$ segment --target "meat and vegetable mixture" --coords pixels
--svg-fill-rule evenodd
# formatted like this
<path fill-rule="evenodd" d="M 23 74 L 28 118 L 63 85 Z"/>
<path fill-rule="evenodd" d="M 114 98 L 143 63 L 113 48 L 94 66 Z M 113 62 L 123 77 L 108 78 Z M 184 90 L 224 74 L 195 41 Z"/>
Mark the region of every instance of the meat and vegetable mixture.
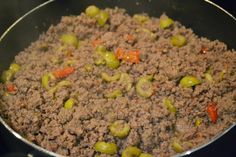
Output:
<path fill-rule="evenodd" d="M 77 157 L 167 157 L 194 148 L 207 142 L 230 126 L 236 119 L 236 53 L 232 50 L 228 50 L 225 44 L 216 40 L 212 41 L 194 34 L 192 30 L 187 28 L 163 14 L 160 18 L 150 17 L 146 14 L 136 14 L 132 16 L 128 15 L 124 9 L 117 8 L 111 9 L 100 9 L 95 6 L 90 6 L 80 16 L 68 16 L 62 17 L 61 22 L 55 26 L 51 26 L 47 32 L 41 35 L 39 39 L 17 55 L 8 70 L 4 71 L 2 75 L 0 106 L 1 115 L 11 127 L 27 139 L 49 150 L 66 156 Z"/>

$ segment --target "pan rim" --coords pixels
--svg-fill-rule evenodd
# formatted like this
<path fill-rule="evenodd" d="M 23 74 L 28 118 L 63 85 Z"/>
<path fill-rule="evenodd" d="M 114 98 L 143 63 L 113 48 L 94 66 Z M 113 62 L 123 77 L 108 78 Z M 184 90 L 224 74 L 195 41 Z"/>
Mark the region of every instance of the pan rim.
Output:
<path fill-rule="evenodd" d="M 60 157 L 67 157 L 56 153 L 55 153 L 44 148 L 28 140 L 11 128 L 4 120 L 0 114 L 0 123 L 12 134 L 18 139 L 29 146 L 30 146 L 39 151 L 47 154 L 51 156 Z M 222 132 L 221 133 L 216 135 L 210 140 L 206 143 L 202 144 L 197 147 L 172 156 L 173 157 L 180 157 L 190 155 L 195 152 L 211 144 L 216 141 L 223 136 L 229 132 L 232 128 L 236 126 L 236 122 L 235 121 L 232 125 Z M 16 25 L 20 22 L 25 18 L 35 11 L 36 11 L 45 6 L 53 2 L 58 1 L 56 0 L 47 0 L 47 1 L 35 7 L 29 11 L 19 18 L 12 24 L 8 27 L 6 31 L 0 36 L 0 45 L 1 43 L 1 42 L 14 27 Z M 203 0 L 207 3 L 220 10 L 226 14 L 230 17 L 236 22 L 236 17 L 234 16 L 226 10 L 217 4 L 213 2 L 210 0 Z"/>

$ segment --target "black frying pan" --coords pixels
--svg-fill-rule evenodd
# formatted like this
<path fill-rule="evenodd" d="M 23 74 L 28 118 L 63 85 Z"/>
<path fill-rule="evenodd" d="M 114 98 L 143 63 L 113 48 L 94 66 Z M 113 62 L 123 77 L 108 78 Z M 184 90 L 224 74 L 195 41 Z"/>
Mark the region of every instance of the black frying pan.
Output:
<path fill-rule="evenodd" d="M 89 4 L 94 4 L 101 8 L 118 6 L 119 7 L 126 8 L 130 14 L 145 12 L 152 16 L 159 17 L 164 12 L 174 19 L 179 21 L 186 26 L 192 28 L 197 35 L 207 37 L 213 40 L 218 39 L 226 43 L 231 48 L 236 49 L 236 19 L 231 15 L 214 4 L 207 0 L 131 0 L 49 0 L 29 12 L 13 24 L 0 38 L 0 73 L 7 68 L 18 52 L 28 46 L 31 42 L 36 40 L 42 32 L 47 30 L 50 25 L 58 23 L 62 15 L 80 14 Z M 12 151 L 19 152 L 16 156 L 27 156 L 42 157 L 57 156 L 57 155 L 27 141 L 9 127 L 0 116 L 0 134 L 7 146 L 11 148 Z M 231 140 L 236 131 L 234 124 L 220 135 L 208 143 L 198 148 L 185 152 L 180 155 L 193 156 L 227 156 L 227 152 L 222 152 L 230 149 L 225 149 L 224 145 L 227 145 L 226 139 Z"/>

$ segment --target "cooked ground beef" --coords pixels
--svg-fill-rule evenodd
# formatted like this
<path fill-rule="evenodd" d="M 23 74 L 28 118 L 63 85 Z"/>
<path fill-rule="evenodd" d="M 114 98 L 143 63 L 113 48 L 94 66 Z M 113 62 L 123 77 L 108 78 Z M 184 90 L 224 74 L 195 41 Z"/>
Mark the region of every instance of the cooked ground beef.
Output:
<path fill-rule="evenodd" d="M 184 151 L 194 148 L 207 142 L 226 129 L 236 120 L 236 53 L 232 50 L 228 50 L 225 44 L 217 40 L 211 41 L 203 37 L 199 37 L 190 29 L 185 27 L 176 21 L 169 27 L 164 29 L 160 28 L 160 18 L 150 17 L 147 21 L 141 23 L 126 13 L 124 9 L 104 9 L 110 14 L 106 26 L 99 26 L 96 19 L 88 16 L 84 13 L 78 16 L 66 16 L 62 18 L 60 23 L 51 27 L 26 49 L 17 55 L 14 62 L 21 66 L 21 70 L 14 75 L 10 81 L 1 84 L 0 111 L 2 116 L 13 129 L 29 140 L 46 149 L 66 156 L 77 157 L 90 157 L 100 154 L 94 150 L 95 143 L 100 141 L 117 143 L 118 151 L 113 157 L 121 156 L 122 151 L 129 146 L 136 146 L 144 152 L 163 157 L 171 156 L 177 153 L 173 145 L 173 141 L 177 141 Z M 106 49 L 114 53 L 119 49 L 139 52 L 140 58 L 139 62 L 131 62 L 121 59 L 119 68 L 112 69 L 104 65 L 95 65 L 93 61 L 97 58 L 96 49 L 96 44 L 104 45 Z M 114 137 L 109 131 L 109 127 L 115 120 L 122 120 L 128 123 L 130 130 L 128 136 L 124 138 Z M 152 88 L 153 91 L 150 96 L 142 97 L 137 92 L 136 86 L 140 78 L 147 76 L 152 76 L 151 85 L 142 88 Z M 41 80 L 44 75 L 54 71 L 66 67 L 74 67 L 69 73 L 59 73 L 66 76 L 49 79 L 49 91 L 42 86 Z M 118 80 L 110 82 L 105 81 L 101 76 L 101 72 L 111 75 L 115 75 L 119 73 L 127 73 L 131 79 L 124 82 L 131 82 L 132 87 L 126 91 L 126 85 Z M 78 47 L 67 45 L 61 41 L 62 34 L 74 34 L 80 42 Z M 201 83 L 187 88 L 180 85 L 180 80 L 186 76 L 195 76 Z M 182 46 L 172 46 L 171 37 L 178 34 L 183 35 L 186 39 L 186 44 Z M 73 98 L 74 102 L 72 108 L 63 106 L 69 98 Z M 207 106 L 215 103 L 216 113 L 209 113 Z M 70 81 L 72 85 L 58 87 L 58 82 L 65 81 Z M 106 97 L 117 89 L 121 91 L 117 97 Z M 163 103 L 163 99 L 167 99 L 175 110 L 171 110 Z M 204 75 L 207 71 L 213 80 L 207 80 Z M 9 83 L 14 86 L 14 90 L 7 91 Z M 56 86 L 59 88 L 53 94 L 50 89 Z M 168 18 L 164 13 L 161 18 Z"/>

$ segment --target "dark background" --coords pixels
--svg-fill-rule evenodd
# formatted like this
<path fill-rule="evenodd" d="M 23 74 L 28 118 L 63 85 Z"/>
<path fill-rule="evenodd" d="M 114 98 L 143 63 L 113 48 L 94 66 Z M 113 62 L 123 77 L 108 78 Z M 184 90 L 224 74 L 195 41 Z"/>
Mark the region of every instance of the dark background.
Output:
<path fill-rule="evenodd" d="M 34 7 L 40 4 L 46 0 L 1 0 L 0 7 L 0 35 L 16 20 Z M 229 133 L 225 135 L 223 139 L 218 140 L 209 146 L 207 146 L 211 149 L 207 149 L 208 153 L 209 154 L 213 154 L 210 156 L 217 157 L 236 157 L 236 138 L 231 138 L 236 136 L 236 128 L 233 128 Z M 236 0 L 211 0 L 214 2 L 218 4 L 223 8 L 225 9 L 233 15 L 236 16 Z M 4 144 L 1 139 L 1 134 L 0 137 L 0 157 L 8 157 L 3 155 L 9 153 L 9 151 Z M 199 153 L 198 153 L 193 156 L 199 157 Z M 21 157 L 17 155 L 12 155 L 11 157 L 15 156 L 16 157 Z M 200 153 L 205 151 L 207 150 L 202 149 Z M 216 155 L 215 150 L 218 150 Z M 22 5 L 22 4 L 26 4 L 27 5 Z M 236 38 L 235 36 L 235 40 L 236 42 Z"/>

